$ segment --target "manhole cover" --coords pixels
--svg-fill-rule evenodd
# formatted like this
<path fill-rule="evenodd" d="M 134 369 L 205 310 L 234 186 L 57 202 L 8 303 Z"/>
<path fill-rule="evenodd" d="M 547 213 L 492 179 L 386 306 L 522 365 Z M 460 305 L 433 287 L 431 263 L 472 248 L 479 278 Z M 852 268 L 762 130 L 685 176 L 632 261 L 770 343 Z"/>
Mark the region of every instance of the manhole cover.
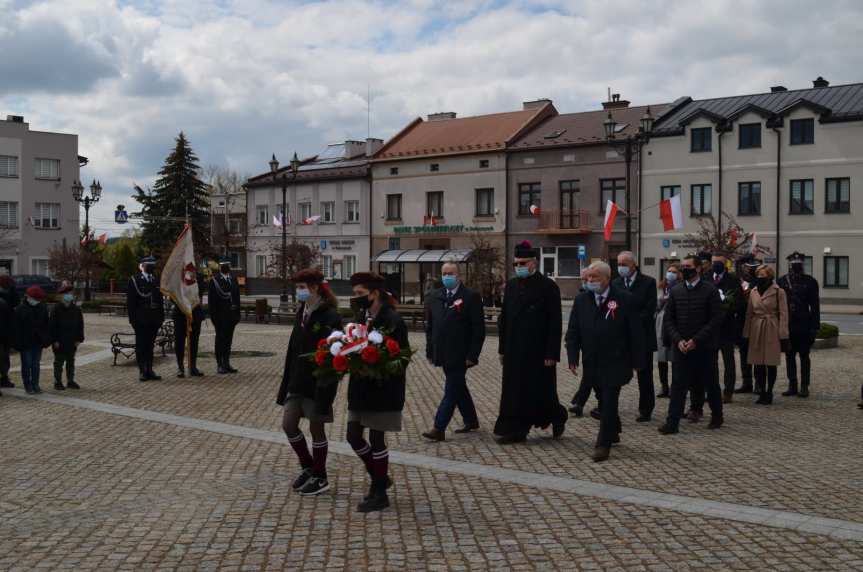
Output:
<path fill-rule="evenodd" d="M 271 357 L 275 355 L 275 353 L 266 351 L 244 350 L 233 350 L 231 353 L 231 357 L 237 357 L 241 358 L 252 357 Z M 214 357 L 216 353 L 212 352 L 199 352 L 198 356 Z"/>

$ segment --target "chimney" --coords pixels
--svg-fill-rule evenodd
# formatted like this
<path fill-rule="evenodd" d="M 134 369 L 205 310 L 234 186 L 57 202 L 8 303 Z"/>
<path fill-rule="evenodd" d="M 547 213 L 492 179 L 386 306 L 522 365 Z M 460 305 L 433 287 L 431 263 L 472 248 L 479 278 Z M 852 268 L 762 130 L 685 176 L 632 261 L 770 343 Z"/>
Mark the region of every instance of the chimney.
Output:
<path fill-rule="evenodd" d="M 344 141 L 344 158 L 349 159 L 365 153 L 365 142 L 361 141 L 349 140 Z"/>
<path fill-rule="evenodd" d="M 24 123 L 24 118 L 23 116 L 11 115 L 7 115 L 6 120 L 6 121 L 10 122 L 19 123 Z"/>
<path fill-rule="evenodd" d="M 824 88 L 829 86 L 829 81 L 825 80 L 822 76 L 820 76 L 815 80 L 813 82 L 813 87 L 816 88 Z"/>
<path fill-rule="evenodd" d="M 435 121 L 439 121 L 446 120 L 455 119 L 457 115 L 455 112 L 441 112 L 437 113 L 429 114 L 427 118 L 428 122 Z"/>
<path fill-rule="evenodd" d="M 365 153 L 367 157 L 371 157 L 379 150 L 383 147 L 384 142 L 382 139 L 372 138 L 367 138 L 366 140 Z"/>
<path fill-rule="evenodd" d="M 778 85 L 776 86 L 772 86 L 770 89 L 771 93 L 775 93 L 786 92 L 788 91 L 786 87 L 784 86 Z"/>
<path fill-rule="evenodd" d="M 552 100 L 547 98 L 541 98 L 536 100 L 523 102 L 523 111 L 529 110 L 538 109 L 543 107 L 548 104 L 552 103 Z"/>
<path fill-rule="evenodd" d="M 630 104 L 630 101 L 620 99 L 620 94 L 616 93 L 611 95 L 611 100 L 602 103 L 604 110 L 615 109 L 628 108 Z"/>

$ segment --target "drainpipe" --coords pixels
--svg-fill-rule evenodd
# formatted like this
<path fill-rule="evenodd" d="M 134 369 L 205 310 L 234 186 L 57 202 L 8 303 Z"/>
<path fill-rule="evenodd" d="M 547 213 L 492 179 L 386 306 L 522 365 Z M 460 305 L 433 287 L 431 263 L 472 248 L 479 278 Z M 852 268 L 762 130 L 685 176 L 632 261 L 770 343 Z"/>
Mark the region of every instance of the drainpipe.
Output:
<path fill-rule="evenodd" d="M 782 144 L 781 131 L 776 127 L 771 127 L 777 137 L 776 183 L 776 234 L 776 267 L 778 272 L 781 249 L 780 234 L 781 212 L 781 152 Z"/>
<path fill-rule="evenodd" d="M 504 245 L 503 260 L 506 261 L 510 251 L 509 240 L 510 236 L 509 229 L 509 220 L 511 215 L 510 206 L 510 174 L 508 165 L 509 153 L 504 151 L 505 186 L 505 202 L 504 231 Z M 504 261 L 504 272 L 503 279 L 507 280 L 509 276 L 508 269 L 507 271 L 508 266 Z"/>
<path fill-rule="evenodd" d="M 637 221 L 638 225 L 637 236 L 637 248 L 636 263 L 638 267 L 641 267 L 642 261 L 642 217 L 644 208 L 643 205 L 643 190 L 642 186 L 643 178 L 643 170 L 642 163 L 644 142 L 639 142 L 638 147 L 638 154 L 637 158 L 638 166 L 638 217 Z"/>
<path fill-rule="evenodd" d="M 374 271 L 372 264 L 373 256 L 374 258 L 373 235 L 374 210 L 373 207 L 373 185 L 372 166 L 370 162 L 366 164 L 368 169 L 366 178 L 369 190 L 368 223 L 369 226 L 367 231 L 369 238 L 369 258 L 370 264 L 369 271 Z M 380 263 L 377 270 L 380 271 Z"/>
<path fill-rule="evenodd" d="M 719 231 L 722 232 L 723 200 L 723 170 L 722 147 L 722 136 L 726 133 L 724 126 L 720 125 L 717 129 L 718 155 L 718 225 Z"/>

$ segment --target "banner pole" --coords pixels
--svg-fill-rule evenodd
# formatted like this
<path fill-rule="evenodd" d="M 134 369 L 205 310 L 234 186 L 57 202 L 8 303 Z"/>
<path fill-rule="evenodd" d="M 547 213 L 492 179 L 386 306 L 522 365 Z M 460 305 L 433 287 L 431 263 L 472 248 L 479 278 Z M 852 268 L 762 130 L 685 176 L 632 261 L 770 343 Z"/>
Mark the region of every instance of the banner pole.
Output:
<path fill-rule="evenodd" d="M 188 366 L 191 371 L 192 367 L 191 345 L 192 329 L 192 325 L 193 321 L 191 315 L 186 315 L 186 327 L 187 333 L 185 341 L 186 346 L 186 350 L 188 362 Z"/>

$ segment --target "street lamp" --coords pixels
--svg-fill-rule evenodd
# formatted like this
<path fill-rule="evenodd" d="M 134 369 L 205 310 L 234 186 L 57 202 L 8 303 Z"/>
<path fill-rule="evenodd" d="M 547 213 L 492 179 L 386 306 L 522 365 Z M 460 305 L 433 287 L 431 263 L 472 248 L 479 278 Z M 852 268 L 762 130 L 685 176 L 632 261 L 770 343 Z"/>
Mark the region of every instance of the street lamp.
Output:
<path fill-rule="evenodd" d="M 89 195 L 84 195 L 84 188 L 80 181 L 75 180 L 71 188 L 74 200 L 79 203 L 83 204 L 85 211 L 84 240 L 85 247 L 89 252 L 90 244 L 89 211 L 91 205 L 99 201 L 101 197 L 102 189 L 101 185 L 98 181 L 94 180 L 89 188 Z M 85 265 L 86 276 L 84 297 L 86 302 L 91 300 L 90 279 L 90 269 L 89 264 Z"/>
<path fill-rule="evenodd" d="M 603 124 L 607 143 L 613 147 L 622 147 L 625 153 L 626 175 L 626 217 L 625 221 L 626 225 L 625 238 L 626 250 L 632 251 L 631 228 L 631 164 L 633 155 L 636 150 L 640 155 L 642 146 L 648 142 L 653 129 L 654 119 L 648 106 L 645 113 L 640 119 L 640 124 L 637 132 L 620 139 L 617 138 L 617 124 L 610 111 Z M 641 225 L 638 227 L 640 233 Z M 640 259 L 640 252 L 638 258 Z"/>
<path fill-rule="evenodd" d="M 280 178 L 281 182 L 282 200 L 282 211 L 280 215 L 282 231 L 282 245 L 281 268 L 283 284 L 282 285 L 282 292 L 280 296 L 280 302 L 283 306 L 288 300 L 288 285 L 287 262 L 286 250 L 287 248 L 287 202 L 286 198 L 287 188 L 287 172 L 284 172 Z M 300 164 L 296 151 L 290 162 L 290 171 L 292 175 L 292 180 L 295 181 Z M 273 153 L 270 163 L 271 173 L 275 176 L 279 167 L 279 162 Z"/>

